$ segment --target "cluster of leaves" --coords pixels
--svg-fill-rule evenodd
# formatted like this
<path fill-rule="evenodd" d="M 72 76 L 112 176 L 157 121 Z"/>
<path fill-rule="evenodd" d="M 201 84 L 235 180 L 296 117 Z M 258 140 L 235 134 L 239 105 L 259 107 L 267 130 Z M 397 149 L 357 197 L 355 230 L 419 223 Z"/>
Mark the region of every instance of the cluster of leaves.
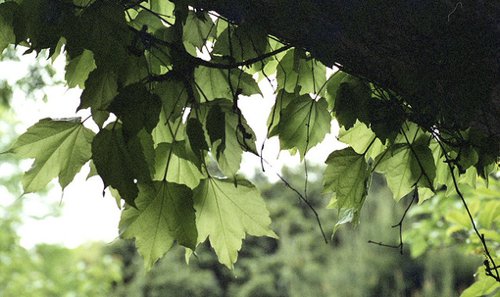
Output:
<path fill-rule="evenodd" d="M 470 219 L 464 209 L 463 205 L 457 201 L 456 196 L 444 197 L 443 191 L 438 199 L 433 199 L 417 208 L 411 209 L 410 214 L 413 225 L 406 235 L 406 239 L 412 247 L 411 252 L 413 257 L 420 257 L 426 250 L 446 248 L 451 246 L 462 249 L 462 253 L 480 255 L 484 253 L 481 240 L 473 233 Z M 500 253 L 500 234 L 499 230 L 500 214 L 500 203 L 498 196 L 500 189 L 500 181 L 498 177 L 490 179 L 488 187 L 483 183 L 478 183 L 476 189 L 465 185 L 464 193 L 471 198 L 468 207 L 471 214 L 476 220 L 477 227 L 480 233 L 485 236 L 491 253 L 496 256 Z M 480 266 L 476 274 L 477 281 L 473 285 L 463 292 L 462 297 L 483 296 L 495 296 L 500 290 L 500 283 L 487 275 L 495 272 L 489 260 L 485 260 L 486 274 Z"/>
<path fill-rule="evenodd" d="M 342 228 L 336 234 L 335 239 L 327 244 L 319 244 L 317 223 L 313 214 L 303 207 L 303 203 L 296 198 L 296 193 L 280 183 L 271 183 L 257 175 L 253 180 L 261 191 L 270 211 L 273 227 L 281 238 L 252 237 L 245 241 L 234 269 L 230 271 L 218 263 L 216 256 L 205 245 L 197 249 L 197 255 L 186 267 L 182 249 L 176 246 L 145 275 L 142 260 L 130 241 L 117 241 L 109 246 L 111 253 L 123 259 L 123 281 L 118 283 L 110 296 L 193 296 L 233 296 L 242 297 L 257 296 L 261 297 L 280 296 L 323 296 L 327 297 L 350 296 L 354 297 L 397 296 L 455 296 L 473 281 L 472 273 L 481 260 L 474 257 L 460 257 L 459 247 L 428 252 L 418 259 L 412 259 L 410 252 L 400 256 L 397 250 L 389 251 L 382 247 L 372 245 L 366 242 L 373 239 L 389 242 L 397 241 L 398 233 L 387 229 L 405 211 L 403 203 L 396 205 L 380 174 L 374 176 L 360 224 L 357 228 Z M 321 178 L 309 181 L 308 198 L 326 224 L 332 225 L 337 214 L 323 207 L 326 202 L 321 192 L 322 188 Z M 304 170 L 284 168 L 283 177 L 292 185 L 303 184 Z M 309 174 L 321 177 L 324 168 L 311 166 L 308 170 Z"/>
<path fill-rule="evenodd" d="M 341 124 L 340 140 L 350 147 L 332 153 L 328 158 L 324 181 L 324 192 L 333 194 L 330 205 L 339 211 L 338 225 L 358 221 L 373 171 L 384 174 L 396 201 L 415 190 L 421 203 L 443 186 L 450 194 L 458 190 L 458 183 L 475 184 L 477 176 L 485 178 L 496 168 L 495 157 L 474 146 L 484 140 L 472 131 L 456 131 L 456 135 L 449 135 L 434 127 L 422 127 L 411 121 L 416 117 L 409 106 L 395 93 L 343 72 L 327 75 L 327 68 L 302 48 L 282 43 L 260 29 L 258 23 L 233 23 L 209 12 L 190 8 L 185 1 L 152 0 L 148 1 L 20 0 L 0 3 L 0 50 L 11 43 L 28 47 L 28 52 L 48 49 L 51 59 L 63 54 L 67 57 L 66 78 L 68 86 L 83 88 L 79 109 L 90 109 L 92 119 L 43 119 L 21 135 L 9 151 L 22 158 L 34 158 L 35 162 L 23 179 L 25 193 L 42 190 L 52 178 L 58 177 L 62 188 L 66 187 L 84 164 L 90 161 L 93 171 L 125 202 L 120 228 L 122 237 L 135 239 L 148 268 L 176 242 L 192 251 L 208 238 L 221 263 L 232 268 L 245 235 L 277 237 L 269 227 L 271 221 L 263 200 L 252 182 L 237 176 L 243 152 L 259 155 L 255 143 L 255 135 L 243 116 L 238 104 L 238 97 L 262 94 L 257 81 L 275 79 L 275 103 L 268 121 L 268 137 L 279 136 L 281 149 L 299 153 L 301 159 L 330 132 L 331 121 L 335 119 Z M 83 124 L 92 120 L 99 128 L 97 134 Z"/>

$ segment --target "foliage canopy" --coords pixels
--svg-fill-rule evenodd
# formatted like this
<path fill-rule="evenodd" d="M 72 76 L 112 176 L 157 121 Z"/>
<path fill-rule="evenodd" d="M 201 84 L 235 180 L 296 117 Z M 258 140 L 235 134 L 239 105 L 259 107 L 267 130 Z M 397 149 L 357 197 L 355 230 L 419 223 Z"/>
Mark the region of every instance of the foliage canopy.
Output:
<path fill-rule="evenodd" d="M 28 47 L 28 52 L 47 50 L 53 60 L 62 54 L 67 58 L 66 79 L 69 87 L 83 87 L 79 109 L 90 109 L 91 118 L 43 119 L 20 137 L 9 151 L 23 158 L 35 158 L 35 163 L 23 178 L 24 192 L 38 191 L 56 176 L 64 189 L 85 162 L 91 162 L 93 170 L 125 202 L 120 229 L 122 237 L 134 238 L 148 268 L 176 242 L 191 250 L 208 238 L 221 263 L 231 268 L 246 234 L 275 237 L 264 202 L 251 182 L 238 176 L 243 151 L 262 157 L 255 143 L 255 135 L 242 114 L 238 100 L 240 96 L 261 95 L 261 81 L 274 87 L 275 103 L 268 120 L 268 137 L 279 136 L 281 149 L 299 153 L 303 160 L 311 148 L 323 140 L 335 118 L 341 126 L 340 139 L 349 146 L 328 156 L 323 191 L 333 194 L 330 205 L 338 210 L 338 224 L 358 222 L 373 172 L 383 173 L 396 201 L 409 194 L 420 203 L 442 188 L 449 194 L 457 193 L 465 203 L 459 184 L 475 186 L 476 178 L 485 178 L 497 169 L 500 152 L 498 61 L 498 4 L 471 5 L 472 13 L 465 13 L 469 0 L 453 7 L 446 1 L 373 1 L 365 5 L 363 1 L 220 1 L 17 0 L 0 2 L 0 51 L 12 44 Z M 498 281 L 500 277 L 496 265 L 488 264 L 485 271 Z M 483 238 L 487 261 L 494 264 L 495 252 L 487 249 L 487 239 Z M 100 128 L 96 134 L 83 125 L 91 120 Z M 340 70 L 331 75 L 326 66 L 337 66 Z"/>

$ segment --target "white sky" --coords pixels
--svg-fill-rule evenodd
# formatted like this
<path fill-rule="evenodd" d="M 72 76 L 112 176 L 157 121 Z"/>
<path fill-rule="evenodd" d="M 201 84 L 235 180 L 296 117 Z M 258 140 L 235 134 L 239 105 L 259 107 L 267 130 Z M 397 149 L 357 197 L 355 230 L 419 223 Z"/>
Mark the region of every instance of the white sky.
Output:
<path fill-rule="evenodd" d="M 89 169 L 86 165 L 81 173 L 77 175 L 74 181 L 62 193 L 58 184 L 54 180 L 52 188 L 46 197 L 31 194 L 22 197 L 27 200 L 25 204 L 26 215 L 24 223 L 18 230 L 21 237 L 21 244 L 26 247 L 31 247 L 38 243 L 53 243 L 62 244 L 69 247 L 75 247 L 85 242 L 98 240 L 106 242 L 110 242 L 117 238 L 120 212 L 114 199 L 107 192 L 103 199 L 103 184 L 98 176 L 85 180 Z M 58 86 L 47 89 L 48 101 L 44 103 L 39 102 L 35 104 L 31 101 L 27 102 L 22 98 L 23 94 L 18 92 L 14 94 L 13 106 L 18 117 L 22 121 L 18 133 L 23 133 L 27 128 L 41 119 L 47 117 L 59 118 L 75 116 L 75 110 L 79 103 L 79 97 L 81 90 Z M 264 98 L 255 96 L 252 98 L 239 100 L 240 107 L 249 124 L 254 130 L 257 136 L 259 150 L 266 133 L 266 121 L 273 104 L 273 99 L 267 96 Z M 275 171 L 283 165 L 296 166 L 299 162 L 298 156 L 291 156 L 285 152 L 279 152 L 279 143 L 276 137 L 266 141 L 264 156 L 272 165 L 274 169 L 266 167 L 266 173 L 271 180 L 278 181 Z M 12 84 L 18 79 L 28 74 L 28 66 L 35 60 L 33 55 L 22 57 L 22 62 L 1 62 L 1 70 L 8 69 L 0 74 L 0 78 L 7 78 Z M 311 149 L 307 156 L 308 161 L 312 163 L 323 163 L 331 150 L 343 147 L 332 134 L 328 134 L 323 143 Z M 256 168 L 260 168 L 260 161 L 256 156 L 245 155 L 242 167 L 243 173 L 251 175 Z M 46 213 L 47 203 L 55 203 L 60 210 L 61 215 L 57 217 L 47 217 L 43 219 L 34 219 L 29 216 L 38 216 Z M 55 64 L 60 79 L 64 79 L 64 60 L 59 57 Z M 9 203 L 12 199 L 0 198 L 0 204 Z M 23 170 L 27 170 L 32 162 L 23 163 Z M 89 111 L 79 112 L 78 116 L 84 116 Z M 271 88 L 263 86 L 271 94 Z M 338 131 L 335 126 L 332 130 Z"/>

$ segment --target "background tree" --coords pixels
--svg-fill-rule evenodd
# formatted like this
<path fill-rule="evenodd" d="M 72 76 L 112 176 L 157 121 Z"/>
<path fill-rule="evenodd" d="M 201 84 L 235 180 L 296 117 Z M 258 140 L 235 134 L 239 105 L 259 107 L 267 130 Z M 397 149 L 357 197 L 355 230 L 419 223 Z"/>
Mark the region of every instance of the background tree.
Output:
<path fill-rule="evenodd" d="M 250 182 L 238 176 L 242 152 L 259 155 L 265 168 L 262 150 L 255 145 L 255 135 L 245 119 L 238 103 L 240 98 L 261 93 L 257 80 L 266 81 L 275 89 L 275 104 L 268 121 L 268 137 L 279 136 L 281 149 L 297 152 L 301 158 L 329 132 L 333 118 L 341 125 L 340 139 L 350 147 L 330 153 L 324 176 L 324 192 L 333 194 L 330 206 L 338 210 L 337 224 L 358 223 L 373 172 L 383 173 L 396 201 L 408 195 L 415 201 L 422 202 L 444 187 L 448 194 L 456 193 L 466 207 L 468 202 L 460 189 L 461 184 L 475 185 L 477 177 L 485 179 L 496 170 L 500 153 L 499 136 L 499 3 L 479 1 L 331 1 L 224 1 L 183 0 L 119 1 L 19 0 L 0 3 L 1 49 L 11 43 L 26 46 L 29 52 L 47 49 L 52 60 L 62 54 L 67 57 L 66 78 L 68 86 L 84 88 L 79 109 L 91 109 L 91 119 L 45 119 L 34 125 L 14 143 L 9 151 L 23 158 L 35 158 L 33 166 L 23 177 L 24 192 L 35 192 L 44 188 L 51 179 L 58 177 L 62 188 L 66 187 L 84 164 L 90 161 L 106 186 L 114 188 L 125 203 L 120 227 L 122 238 L 134 238 L 148 268 L 177 242 L 187 248 L 189 254 L 208 239 L 220 262 L 232 268 L 246 235 L 276 237 L 263 200 Z M 481 234 L 469 208 L 465 208 L 486 257 L 484 272 L 500 284 L 495 250 L 488 248 L 491 239 Z M 329 76 L 325 65 L 338 67 L 341 71 Z M 99 127 L 97 133 L 84 126 L 92 121 Z"/>
<path fill-rule="evenodd" d="M 60 296 L 105 296 L 110 293 L 113 281 L 118 282 L 121 277 L 120 266 L 118 261 L 103 252 L 103 246 L 97 243 L 84 246 L 74 249 L 52 244 L 39 244 L 29 248 L 21 244 L 21 238 L 18 232 L 19 228 L 28 215 L 24 206 L 32 199 L 44 199 L 43 195 L 28 198 L 20 197 L 22 190 L 19 185 L 21 177 L 18 161 L 11 156 L 4 154 L 0 156 L 2 164 L 2 172 L 0 176 L 0 189 L 2 196 L 0 203 L 0 277 L 0 296 L 33 296 L 37 297 Z M 47 88 L 58 83 L 54 76 L 54 71 L 51 66 L 38 59 L 29 69 L 31 77 L 18 80 L 12 83 L 12 77 L 7 80 L 0 80 L 0 146 L 4 151 L 16 136 L 16 131 L 20 125 L 19 120 L 12 107 L 14 93 L 19 98 L 23 98 L 25 104 L 38 104 L 40 97 L 44 97 Z M 58 206 L 46 202 L 46 207 L 38 212 L 40 219 L 58 215 Z M 9 47 L 4 53 L 3 58 L 12 62 L 20 64 L 17 58 L 15 49 Z"/>
<path fill-rule="evenodd" d="M 280 239 L 250 237 L 245 241 L 233 272 L 219 265 L 216 257 L 206 245 L 197 250 L 197 256 L 186 266 L 182 248 L 175 248 L 153 267 L 149 273 L 145 273 L 142 258 L 137 253 L 131 241 L 116 241 L 110 248 L 110 253 L 123 259 L 124 280 L 115 287 L 114 296 L 180 296 L 323 296 L 327 297 L 346 296 L 456 296 L 474 281 L 472 275 L 481 262 L 480 257 L 462 257 L 458 246 L 445 246 L 417 250 L 421 239 L 415 232 L 424 236 L 436 230 L 447 230 L 434 226 L 428 229 L 410 228 L 415 239 L 402 257 L 397 249 L 389 249 L 368 243 L 369 239 L 389 242 L 398 242 L 398 232 L 389 227 L 400 219 L 404 211 L 404 204 L 395 205 L 391 197 L 391 193 L 380 176 L 376 175 L 358 227 L 339 230 L 334 240 L 327 245 L 321 243 L 316 220 L 292 190 L 279 183 L 271 183 L 260 176 L 255 177 L 256 185 L 260 188 L 269 208 L 274 230 L 280 235 Z M 335 222 L 335 214 L 323 207 L 327 201 L 321 193 L 321 168 L 313 167 L 308 172 L 317 177 L 310 185 L 310 202 L 315 206 L 324 222 Z M 286 169 L 283 176 L 293 185 L 303 184 L 304 170 Z M 415 242 L 415 252 L 420 251 L 419 259 L 412 258 L 409 252 Z M 410 222 L 421 222 L 414 213 Z"/>

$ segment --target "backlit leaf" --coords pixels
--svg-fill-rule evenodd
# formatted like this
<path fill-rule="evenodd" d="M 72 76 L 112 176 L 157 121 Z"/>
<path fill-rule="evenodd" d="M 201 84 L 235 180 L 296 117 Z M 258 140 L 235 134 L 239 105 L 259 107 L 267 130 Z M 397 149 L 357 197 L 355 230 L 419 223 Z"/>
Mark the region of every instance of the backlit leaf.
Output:
<path fill-rule="evenodd" d="M 211 151 L 214 155 L 223 173 L 227 176 L 234 176 L 239 169 L 242 158 L 242 153 L 245 151 L 255 152 L 255 136 L 252 130 L 247 124 L 245 118 L 232 110 L 232 106 L 229 101 L 220 100 L 211 102 L 209 111 L 206 120 L 206 127 L 211 147 Z"/>
<path fill-rule="evenodd" d="M 93 52 L 95 61 L 97 66 L 106 68 L 108 70 L 115 69 L 122 66 L 128 55 L 127 47 L 122 44 L 131 44 L 133 36 L 127 25 L 123 11 L 123 7 L 118 3 L 113 1 L 95 1 L 86 8 L 81 15 L 79 21 L 79 28 L 73 32 L 73 35 L 67 36 L 69 44 L 83 48 L 89 49 Z M 122 46 L 116 46 L 117 44 Z"/>
<path fill-rule="evenodd" d="M 69 61 L 69 62 L 66 66 L 66 73 L 65 77 L 68 87 L 72 88 L 78 86 L 83 89 L 85 86 L 85 82 L 90 72 L 96 68 L 92 52 L 87 50 L 83 50 L 82 54 Z"/>
<path fill-rule="evenodd" d="M 183 39 L 185 43 L 188 43 L 197 48 L 201 49 L 209 38 L 215 37 L 215 26 L 210 16 L 206 13 L 201 14 L 201 16 L 194 13 L 190 11 L 186 19 L 186 22 L 183 28 Z"/>
<path fill-rule="evenodd" d="M 325 170 L 323 182 L 324 186 L 324 192 L 329 193 L 336 193 L 330 204 L 330 206 L 339 210 L 339 218 L 336 227 L 342 224 L 350 222 L 357 223 L 359 219 L 360 212 L 366 197 L 369 184 L 370 172 L 367 164 L 363 155 L 356 153 L 351 147 L 332 152 L 326 160 L 327 167 Z"/>
<path fill-rule="evenodd" d="M 327 91 L 325 97 L 328 103 L 328 107 L 331 111 L 334 108 L 337 94 L 338 90 L 343 79 L 347 76 L 349 75 L 344 72 L 340 71 L 336 71 L 329 79 L 329 80 L 326 85 L 326 89 Z"/>
<path fill-rule="evenodd" d="M 278 87 L 289 93 L 295 93 L 296 88 L 300 87 L 299 94 L 302 95 L 311 93 L 318 94 L 324 94 L 325 88 L 323 88 L 326 81 L 326 67 L 320 62 L 306 56 L 304 52 L 296 50 L 289 50 L 280 62 L 280 66 L 277 67 L 277 75 Z"/>
<path fill-rule="evenodd" d="M 113 99 L 118 93 L 117 75 L 113 72 L 103 71 L 100 69 L 96 69 L 89 74 L 88 78 L 85 83 L 85 88 L 82 93 L 81 98 L 81 102 L 79 108 L 80 109 L 91 107 L 94 110 L 105 110 L 109 105 Z"/>
<path fill-rule="evenodd" d="M 312 100 L 308 95 L 296 96 L 286 107 L 285 109 L 281 111 L 280 120 L 278 127 L 281 149 L 290 149 L 296 147 L 299 151 L 303 159 L 308 150 L 322 141 L 326 134 L 330 132 L 331 124 L 331 117 L 327 109 L 327 102 L 322 98 L 317 101 Z"/>
<path fill-rule="evenodd" d="M 278 128 L 281 116 L 282 111 L 288 106 L 288 104 L 296 98 L 295 94 L 288 93 L 284 90 L 280 90 L 276 96 L 276 101 L 270 114 L 267 122 L 268 124 L 268 137 L 276 136 L 280 133 Z"/>
<path fill-rule="evenodd" d="M 366 159 L 372 158 L 373 159 L 385 150 L 385 147 L 382 143 L 376 136 L 374 132 L 363 123 L 357 121 L 353 127 L 347 130 L 343 127 L 340 128 L 339 135 L 339 141 L 345 143 L 353 148 L 356 153 L 361 154 L 365 154 Z"/>
<path fill-rule="evenodd" d="M 267 35 L 264 32 L 256 23 L 243 23 L 242 25 L 235 27 L 231 26 L 227 28 L 221 33 L 214 46 L 213 53 L 219 55 L 228 57 L 231 56 L 234 61 L 239 62 L 261 56 L 267 51 L 268 47 Z M 262 63 L 258 63 L 262 67 Z"/>
<path fill-rule="evenodd" d="M 463 291 L 460 297 L 467 297 L 488 296 L 497 296 L 500 291 L 500 282 L 496 281 L 495 279 L 491 277 L 483 276 L 483 271 L 478 272 L 479 280 L 475 282 L 472 286 Z"/>
<path fill-rule="evenodd" d="M 259 87 L 251 75 L 240 70 L 231 70 L 229 77 L 227 70 L 206 67 L 200 66 L 195 69 L 194 75 L 197 82 L 197 89 L 199 96 L 201 102 L 210 101 L 214 99 L 221 99 L 223 98 L 232 100 L 234 96 L 232 92 L 235 92 L 239 91 L 240 94 L 249 96 L 255 94 L 261 94 Z M 232 83 L 230 87 L 229 81 Z M 230 76 L 231 80 L 228 79 Z"/>
<path fill-rule="evenodd" d="M 164 181 L 162 182 L 155 182 L 151 185 L 139 185 L 139 194 L 136 200 L 137 209 L 129 207 L 123 211 L 120 224 L 121 236 L 126 239 L 131 238 L 135 238 L 135 242 L 140 254 L 144 257 L 144 262 L 146 269 L 151 269 L 154 263 L 168 251 L 176 241 L 183 246 L 194 249 L 196 244 L 197 236 L 195 221 L 195 215 L 193 207 L 192 191 L 185 186 Z"/>
<path fill-rule="evenodd" d="M 192 189 L 196 187 L 204 176 L 195 164 L 196 161 L 190 160 L 190 157 L 186 151 L 185 142 L 175 142 L 170 144 L 162 143 L 156 148 L 155 160 L 156 168 L 154 180 L 162 180 L 166 179 L 167 181 L 179 184 L 183 184 Z"/>
<path fill-rule="evenodd" d="M 9 151 L 22 158 L 34 158 L 35 161 L 32 167 L 24 176 L 22 181 L 24 189 L 26 193 L 40 191 L 55 177 L 59 177 L 59 183 L 63 189 L 70 183 L 81 168 L 91 157 L 91 143 L 95 133 L 86 128 L 80 123 L 79 118 L 76 118 L 72 121 L 67 121 L 47 119 L 43 119 L 33 126 L 29 128 L 27 132 L 20 136 Z"/>
<path fill-rule="evenodd" d="M 214 249 L 220 262 L 231 268 L 236 261 L 238 252 L 241 248 L 242 241 L 247 235 L 277 237 L 275 233 L 269 228 L 271 221 L 264 202 L 256 188 L 249 182 L 245 180 L 225 180 L 210 178 L 202 181 L 198 187 L 194 190 L 194 207 L 196 211 L 196 224 L 198 231 L 198 243 L 204 242 L 208 237 L 211 245 Z"/>
<path fill-rule="evenodd" d="M 383 174 L 387 181 L 388 185 L 392 192 L 395 200 L 399 200 L 412 191 L 413 187 L 416 185 L 420 178 L 424 179 L 425 177 L 421 175 L 421 171 L 415 158 L 408 144 L 395 144 L 388 149 L 384 154 L 380 156 L 380 160 L 376 159 L 375 163 L 378 164 L 375 170 Z M 426 158 L 425 162 L 425 166 L 429 168 L 432 166 L 427 162 L 430 162 L 428 152 L 422 152 L 422 156 Z"/>

